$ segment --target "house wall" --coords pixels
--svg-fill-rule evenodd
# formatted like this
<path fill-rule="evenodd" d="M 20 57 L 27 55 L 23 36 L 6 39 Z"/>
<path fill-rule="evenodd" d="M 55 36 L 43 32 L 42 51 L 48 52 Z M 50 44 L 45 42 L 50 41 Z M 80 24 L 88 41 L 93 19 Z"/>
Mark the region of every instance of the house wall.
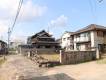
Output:
<path fill-rule="evenodd" d="M 91 31 L 91 47 L 98 47 L 98 44 L 103 44 L 104 42 L 104 37 L 97 36 L 97 31 Z"/>
<path fill-rule="evenodd" d="M 91 32 L 87 32 L 83 33 L 74 35 L 74 50 L 78 50 L 77 47 L 78 44 L 77 43 L 83 42 L 87 42 L 91 40 L 90 33 Z M 79 50 L 83 51 L 86 50 L 86 47 L 84 43 L 80 44 L 79 45 Z"/>
<path fill-rule="evenodd" d="M 62 48 L 66 48 L 66 51 L 69 51 L 70 50 L 71 40 L 70 34 L 71 35 L 70 33 L 65 33 L 62 37 L 61 39 L 62 43 L 61 41 L 61 46 Z"/>
<path fill-rule="evenodd" d="M 86 33 L 83 33 L 75 35 L 74 40 L 76 42 L 80 42 L 89 41 L 90 39 L 90 33 L 88 32 L 84 32 Z"/>
<path fill-rule="evenodd" d="M 82 51 L 86 50 L 85 45 L 86 44 L 81 44 L 80 47 L 81 52 Z"/>
<path fill-rule="evenodd" d="M 104 44 L 106 44 L 106 32 L 104 35 Z"/>

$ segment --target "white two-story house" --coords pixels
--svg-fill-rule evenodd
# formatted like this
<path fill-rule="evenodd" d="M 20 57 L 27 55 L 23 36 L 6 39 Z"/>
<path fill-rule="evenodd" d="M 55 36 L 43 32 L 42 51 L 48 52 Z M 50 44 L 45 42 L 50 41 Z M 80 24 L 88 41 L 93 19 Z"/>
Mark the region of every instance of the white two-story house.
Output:
<path fill-rule="evenodd" d="M 67 31 L 62 35 L 61 40 L 61 46 L 65 51 L 69 51 L 74 49 L 73 44 L 73 39 L 71 35 L 72 33 L 73 35 L 73 32 L 69 32 Z"/>
<path fill-rule="evenodd" d="M 106 44 L 106 27 L 94 24 L 90 24 L 92 25 L 89 25 L 86 27 L 82 29 L 77 31 L 73 34 L 74 38 L 74 50 L 82 50 L 80 51 L 88 50 L 92 50 L 96 48 L 100 45 Z"/>
<path fill-rule="evenodd" d="M 75 48 L 72 48 L 70 47 L 71 50 L 76 50 L 74 51 L 78 50 L 82 51 L 89 50 L 93 50 L 98 47 L 103 45 L 106 44 L 106 27 L 94 24 L 90 24 L 92 25 L 89 25 L 86 27 L 75 32 L 69 35 L 72 35 L 70 36 L 71 40 L 70 41 L 66 41 L 66 42 L 62 44 L 68 43 L 66 44 L 70 44 L 71 42 L 71 45 L 73 41 L 73 47 Z"/>

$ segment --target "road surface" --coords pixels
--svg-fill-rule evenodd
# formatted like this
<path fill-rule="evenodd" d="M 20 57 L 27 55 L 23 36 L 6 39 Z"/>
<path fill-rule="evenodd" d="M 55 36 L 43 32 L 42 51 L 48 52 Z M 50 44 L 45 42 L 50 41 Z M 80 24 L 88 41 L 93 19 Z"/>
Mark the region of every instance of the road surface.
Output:
<path fill-rule="evenodd" d="M 32 61 L 28 59 L 23 56 L 19 55 L 11 55 L 6 57 L 7 59 L 8 60 L 4 63 L 0 69 L 0 80 L 16 80 L 16 78 L 18 78 L 20 76 L 26 78 L 24 79 L 32 78 L 37 76 L 37 77 L 42 75 L 45 71 L 46 70 L 42 68 L 38 69 L 40 68 Z"/>

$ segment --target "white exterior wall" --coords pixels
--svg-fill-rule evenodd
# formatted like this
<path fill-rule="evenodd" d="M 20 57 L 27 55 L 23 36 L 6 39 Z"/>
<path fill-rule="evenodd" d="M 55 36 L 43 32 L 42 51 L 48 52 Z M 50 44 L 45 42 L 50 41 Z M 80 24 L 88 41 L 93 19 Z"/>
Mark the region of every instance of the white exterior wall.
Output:
<path fill-rule="evenodd" d="M 95 45 L 94 40 L 95 36 L 94 31 L 92 31 L 90 32 L 91 38 L 91 47 L 94 47 Z"/>
<path fill-rule="evenodd" d="M 77 41 L 76 35 L 74 35 L 74 48 L 75 52 L 77 50 L 76 43 L 76 39 Z"/>
<path fill-rule="evenodd" d="M 85 44 L 81 44 L 80 47 L 80 51 L 85 51 L 86 49 L 85 48 Z"/>
<path fill-rule="evenodd" d="M 68 33 L 64 33 L 61 39 L 61 46 L 62 48 L 66 48 L 66 51 L 69 51 L 70 49 L 71 42 L 70 39 L 67 38 L 69 38 L 71 34 L 67 32 Z M 64 41 L 64 39 L 65 39 L 65 40 Z"/>

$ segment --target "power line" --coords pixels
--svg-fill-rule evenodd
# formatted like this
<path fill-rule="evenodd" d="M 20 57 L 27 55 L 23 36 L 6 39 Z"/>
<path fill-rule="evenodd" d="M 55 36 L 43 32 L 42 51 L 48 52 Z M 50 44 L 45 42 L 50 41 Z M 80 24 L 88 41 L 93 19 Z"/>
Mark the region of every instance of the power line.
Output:
<path fill-rule="evenodd" d="M 94 21 L 97 22 L 97 17 L 95 13 L 96 13 L 96 5 L 95 1 L 93 6 L 92 0 L 89 0 L 90 9 L 93 17 Z"/>
<path fill-rule="evenodd" d="M 23 0 L 20 0 L 19 3 L 16 15 L 11 29 L 11 34 L 13 30 L 13 28 L 14 28 L 18 17 L 22 6 Z"/>

